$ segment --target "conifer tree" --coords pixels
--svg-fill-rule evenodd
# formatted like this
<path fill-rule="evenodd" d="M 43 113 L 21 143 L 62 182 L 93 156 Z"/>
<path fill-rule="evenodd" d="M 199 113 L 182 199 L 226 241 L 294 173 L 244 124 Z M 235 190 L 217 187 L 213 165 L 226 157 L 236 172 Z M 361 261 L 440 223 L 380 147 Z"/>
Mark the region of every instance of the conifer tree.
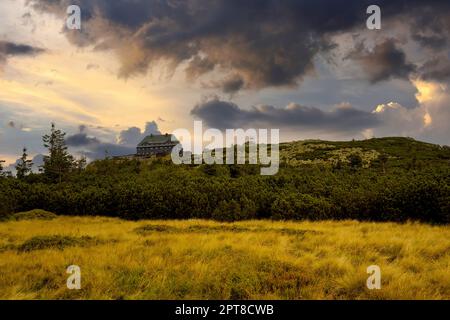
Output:
<path fill-rule="evenodd" d="M 16 174 L 17 178 L 22 179 L 31 173 L 33 164 L 32 161 L 27 159 L 28 158 L 27 149 L 23 147 L 23 152 L 22 156 L 15 167 L 16 169 Z"/>
<path fill-rule="evenodd" d="M 54 123 L 52 123 L 51 128 L 50 134 L 44 135 L 43 138 L 44 146 L 49 150 L 49 155 L 45 156 L 44 159 L 43 171 L 51 180 L 61 182 L 64 175 L 66 175 L 72 169 L 74 164 L 74 160 L 73 156 L 68 153 L 67 148 L 65 141 L 65 137 L 66 133 L 56 128 Z"/>
<path fill-rule="evenodd" d="M 0 160 L 0 177 L 11 177 L 12 175 L 11 171 L 4 171 L 3 165 L 1 164 L 5 163 L 5 160 Z"/>
<path fill-rule="evenodd" d="M 86 156 L 82 155 L 81 158 L 75 161 L 74 164 L 75 169 L 79 172 L 81 172 L 85 169 L 87 165 L 87 161 Z"/>
<path fill-rule="evenodd" d="M 4 175 L 3 169 L 3 165 L 1 164 L 5 163 L 5 160 L 0 160 L 0 177 Z"/>

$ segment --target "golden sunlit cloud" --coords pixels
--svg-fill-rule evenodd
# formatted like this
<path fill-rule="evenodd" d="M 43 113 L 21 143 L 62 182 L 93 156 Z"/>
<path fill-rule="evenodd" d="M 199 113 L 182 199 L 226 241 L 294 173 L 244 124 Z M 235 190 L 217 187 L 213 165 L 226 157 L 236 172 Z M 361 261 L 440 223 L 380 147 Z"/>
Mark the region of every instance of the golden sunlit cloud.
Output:
<path fill-rule="evenodd" d="M 424 126 L 426 127 L 432 124 L 432 119 L 431 115 L 427 112 L 426 112 L 423 119 L 424 121 Z"/>
<path fill-rule="evenodd" d="M 431 82 L 420 80 L 413 80 L 412 82 L 417 89 L 418 91 L 416 95 L 416 100 L 417 98 L 418 102 L 422 104 L 428 102 L 432 100 L 441 92 L 443 88 L 442 88 L 441 84 L 435 82 Z"/>

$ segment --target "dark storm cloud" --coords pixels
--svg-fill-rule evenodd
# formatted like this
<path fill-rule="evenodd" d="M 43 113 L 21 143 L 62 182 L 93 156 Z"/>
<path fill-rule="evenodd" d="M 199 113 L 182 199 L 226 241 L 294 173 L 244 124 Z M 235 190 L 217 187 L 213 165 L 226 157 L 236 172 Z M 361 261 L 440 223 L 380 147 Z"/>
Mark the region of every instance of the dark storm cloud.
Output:
<path fill-rule="evenodd" d="M 146 122 L 146 126 L 144 131 L 136 127 L 132 127 L 122 131 L 119 134 L 118 143 L 112 143 L 104 142 L 97 138 L 88 135 L 88 128 L 82 124 L 79 128 L 79 132 L 66 138 L 66 142 L 68 146 L 77 149 L 79 153 L 83 154 L 91 160 L 100 159 L 104 158 L 106 156 L 121 156 L 135 153 L 137 144 L 146 136 L 152 134 L 160 134 L 156 121 Z"/>
<path fill-rule="evenodd" d="M 447 81 L 450 80 L 450 57 L 445 55 L 441 55 L 433 58 L 428 61 L 421 66 L 419 70 L 420 77 L 427 80 Z"/>
<path fill-rule="evenodd" d="M 232 96 L 240 90 L 245 87 L 245 82 L 243 78 L 238 74 L 232 74 L 218 81 L 216 80 L 203 84 L 203 87 L 209 89 L 213 88 L 214 89 L 220 89 L 223 93 L 228 94 Z"/>
<path fill-rule="evenodd" d="M 84 25 L 81 31 L 64 30 L 70 41 L 79 46 L 93 45 L 98 49 L 114 49 L 121 63 L 120 75 L 124 77 L 146 72 L 155 63 L 164 62 L 172 69 L 183 63 L 187 63 L 187 76 L 194 79 L 216 68 L 238 74 L 245 83 L 239 87 L 254 88 L 273 86 L 290 86 L 298 84 L 313 68 L 313 59 L 317 53 L 328 53 L 336 45 L 329 40 L 331 35 L 350 31 L 354 28 L 365 28 L 366 9 L 373 1 L 349 0 L 345 1 L 327 0 L 286 0 L 282 1 L 264 0 L 168 0 L 164 1 L 134 0 L 27 0 L 36 9 L 64 17 L 67 5 L 76 4 L 81 5 Z M 384 20 L 401 17 L 404 21 L 412 19 L 425 8 L 448 16 L 449 8 L 448 1 L 393 1 L 381 0 L 376 3 L 381 6 Z M 384 72 L 399 71 L 390 67 L 384 69 L 375 79 L 390 78 Z M 392 76 L 405 75 L 396 73 Z"/>
<path fill-rule="evenodd" d="M 74 134 L 67 137 L 66 140 L 67 145 L 73 147 L 77 147 L 90 146 L 100 144 L 100 142 L 97 138 L 88 136 L 87 132 L 87 128 L 86 125 L 80 125 L 79 128 L 79 133 Z"/>
<path fill-rule="evenodd" d="M 420 33 L 416 33 L 412 35 L 413 39 L 421 44 L 421 45 L 435 49 L 440 49 L 445 47 L 447 43 L 447 36 L 442 34 L 438 35 L 433 34 L 431 35 L 424 35 Z"/>
<path fill-rule="evenodd" d="M 135 146 L 131 146 L 112 143 L 103 142 L 95 137 L 90 137 L 85 133 L 78 133 L 67 138 L 66 142 L 68 146 L 76 149 L 79 153 L 84 155 L 90 160 L 102 159 L 106 156 L 119 156 L 131 154 L 135 153 Z"/>
<path fill-rule="evenodd" d="M 232 76 L 223 80 L 220 85 L 221 85 L 222 91 L 225 93 L 233 94 L 240 90 L 244 85 L 245 84 L 243 78 L 238 75 L 232 75 Z"/>
<path fill-rule="evenodd" d="M 415 13 L 414 18 L 410 20 L 408 27 L 411 31 L 411 37 L 421 45 L 430 49 L 437 50 L 442 50 L 448 45 L 448 41 L 450 30 L 450 23 L 448 7 L 443 10 L 439 10 L 433 9 L 433 5 L 431 4 L 420 9 L 421 10 Z"/>
<path fill-rule="evenodd" d="M 188 66 L 185 71 L 186 71 L 186 75 L 188 79 L 193 80 L 204 74 L 213 70 L 215 65 L 214 64 L 214 63 L 207 58 L 202 58 L 198 56 L 196 56 L 190 61 Z"/>
<path fill-rule="evenodd" d="M 119 143 L 124 144 L 137 144 L 141 138 L 142 134 L 140 128 L 136 127 L 132 127 L 127 129 L 120 132 L 119 137 Z"/>
<path fill-rule="evenodd" d="M 272 127 L 281 128 L 285 127 L 298 128 L 306 128 L 320 130 L 326 129 L 344 132 L 348 132 L 362 129 L 376 125 L 379 121 L 373 113 L 357 110 L 348 105 L 344 105 L 338 106 L 330 111 L 326 111 L 313 107 L 309 107 L 291 103 L 287 106 L 283 108 L 279 108 L 272 106 L 254 106 L 247 110 L 242 109 L 234 103 L 222 101 L 218 99 L 214 99 L 197 105 L 190 111 L 192 115 L 204 121 L 211 128 L 225 129 L 229 128 L 268 127 Z"/>
<path fill-rule="evenodd" d="M 66 142 L 68 146 L 78 147 L 83 146 L 95 145 L 100 143 L 100 142 L 97 138 L 93 137 L 89 137 L 86 133 L 78 133 L 67 137 Z"/>
<path fill-rule="evenodd" d="M 8 57 L 17 56 L 31 56 L 44 52 L 44 50 L 43 49 L 24 44 L 19 44 L 12 42 L 4 41 L 0 41 L 0 63 L 5 62 Z"/>
<path fill-rule="evenodd" d="M 43 52 L 45 50 L 31 46 L 24 44 L 17 44 L 12 42 L 4 41 L 0 41 L 0 53 L 4 55 L 12 55 L 10 56 L 19 55 L 32 55 Z"/>
<path fill-rule="evenodd" d="M 127 155 L 136 154 L 136 148 L 132 147 L 124 146 L 111 143 L 99 143 L 101 144 L 94 145 L 87 149 L 82 152 L 89 160 L 93 160 L 102 159 L 106 157 L 122 156 Z"/>
<path fill-rule="evenodd" d="M 155 121 L 151 121 L 146 123 L 145 131 L 144 129 L 143 133 L 140 128 L 136 127 L 132 127 L 127 129 L 120 132 L 118 140 L 119 144 L 135 146 L 147 136 L 153 134 L 161 134 Z"/>
<path fill-rule="evenodd" d="M 410 74 L 415 70 L 415 66 L 407 61 L 405 53 L 401 49 L 397 47 L 395 40 L 389 39 L 377 45 L 371 50 L 363 49 L 362 45 L 358 46 L 348 57 L 359 62 L 367 75 L 369 80 L 373 83 L 393 78 L 408 79 Z"/>

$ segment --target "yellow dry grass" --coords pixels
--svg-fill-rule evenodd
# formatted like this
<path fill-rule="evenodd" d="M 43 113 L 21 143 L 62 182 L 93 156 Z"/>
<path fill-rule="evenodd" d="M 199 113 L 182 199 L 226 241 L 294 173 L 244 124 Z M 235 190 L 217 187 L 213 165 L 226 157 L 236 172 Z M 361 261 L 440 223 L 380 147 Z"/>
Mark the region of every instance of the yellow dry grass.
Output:
<path fill-rule="evenodd" d="M 446 226 L 434 226 L 412 223 L 403 224 L 385 223 L 361 223 L 353 221 L 331 222 L 290 222 L 250 221 L 228 224 L 200 220 L 180 221 L 144 221 L 134 222 L 102 217 L 59 217 L 51 221 L 35 220 L 14 221 L 0 223 L 0 299 L 450 299 L 450 228 Z M 69 290 L 66 286 L 66 267 L 74 264 L 81 267 L 81 290 Z M 367 275 L 366 268 L 370 265 L 379 265 L 382 273 L 381 290 L 368 290 L 366 286 Z M 57 236 L 88 240 L 55 247 L 40 236 Z M 37 241 L 44 247 L 33 247 Z"/>

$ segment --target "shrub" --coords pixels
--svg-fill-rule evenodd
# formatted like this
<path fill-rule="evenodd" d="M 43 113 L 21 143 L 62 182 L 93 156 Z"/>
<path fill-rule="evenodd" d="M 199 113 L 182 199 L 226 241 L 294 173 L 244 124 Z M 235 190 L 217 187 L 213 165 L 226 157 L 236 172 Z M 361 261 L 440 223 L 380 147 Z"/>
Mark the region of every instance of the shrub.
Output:
<path fill-rule="evenodd" d="M 272 217 L 275 219 L 280 219 L 284 220 L 289 219 L 301 220 L 305 219 L 314 220 L 327 219 L 331 218 L 332 206 L 326 199 L 321 198 L 317 198 L 307 194 L 287 194 L 279 197 L 274 203 L 272 207 Z"/>
<path fill-rule="evenodd" d="M 175 166 L 162 159 L 147 162 L 103 160 L 92 164 L 85 170 L 69 176 L 66 181 L 58 184 L 47 182 L 39 178 L 21 181 L 13 178 L 0 178 L 0 219 L 8 219 L 13 212 L 24 212 L 38 208 L 60 215 L 99 215 L 119 217 L 127 219 L 176 219 L 211 218 L 222 221 L 231 221 L 260 218 L 287 219 L 351 219 L 377 221 L 397 221 L 416 220 L 435 223 L 448 223 L 450 219 L 449 208 L 450 189 L 447 163 L 441 164 L 435 162 L 430 166 L 410 171 L 403 165 L 393 165 L 391 161 L 386 174 L 380 174 L 379 168 L 362 168 L 356 171 L 346 166 L 337 171 L 331 167 L 313 165 L 281 168 L 276 176 L 260 176 L 256 166 L 237 165 L 233 166 Z"/>
<path fill-rule="evenodd" d="M 16 213 L 11 215 L 9 219 L 10 220 L 20 221 L 21 220 L 35 220 L 33 219 L 40 220 L 51 220 L 57 217 L 57 215 L 51 212 L 39 209 L 29 211 Z"/>
<path fill-rule="evenodd" d="M 256 205 L 250 200 L 243 196 L 239 202 L 235 200 L 221 201 L 217 207 L 212 214 L 212 218 L 219 221 L 225 221 L 229 222 L 256 218 Z"/>
<path fill-rule="evenodd" d="M 18 252 L 27 252 L 36 250 L 49 249 L 57 249 L 62 250 L 67 247 L 76 246 L 87 246 L 99 243 L 95 238 L 87 236 L 79 237 L 62 236 L 58 235 L 53 235 L 51 236 L 37 236 L 30 239 L 26 241 L 18 247 Z"/>

